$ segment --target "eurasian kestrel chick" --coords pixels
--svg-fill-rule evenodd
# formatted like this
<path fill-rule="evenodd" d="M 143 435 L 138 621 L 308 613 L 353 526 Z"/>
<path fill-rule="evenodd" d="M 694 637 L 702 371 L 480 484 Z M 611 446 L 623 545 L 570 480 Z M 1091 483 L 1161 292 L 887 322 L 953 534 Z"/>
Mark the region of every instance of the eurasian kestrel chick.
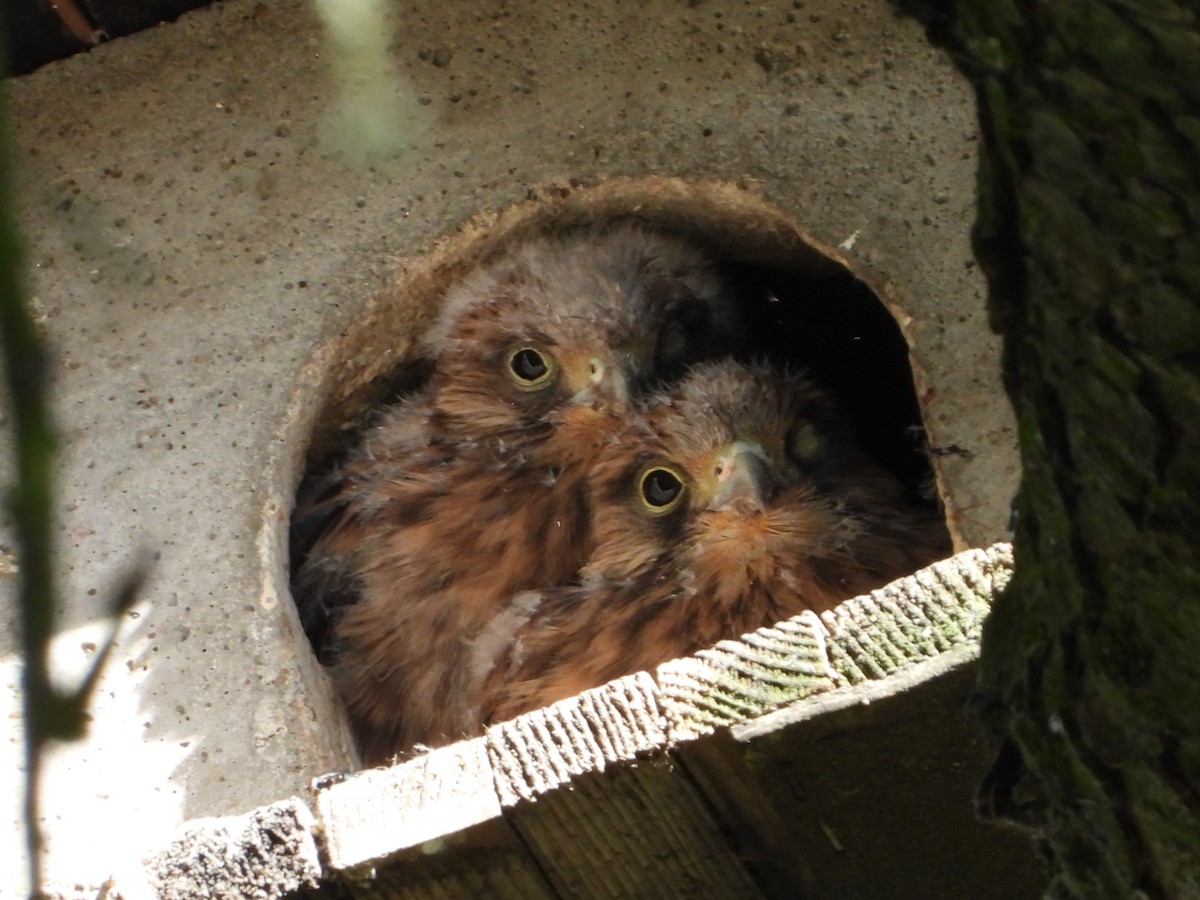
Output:
<path fill-rule="evenodd" d="M 415 744 L 435 745 L 459 738 L 472 721 L 463 701 L 469 681 L 465 661 L 478 632 L 523 589 L 568 583 L 588 556 L 590 519 L 583 481 L 595 455 L 626 418 L 627 402 L 646 386 L 677 375 L 691 362 L 732 350 L 741 331 L 736 310 L 706 256 L 682 240 L 629 226 L 529 244 L 453 289 L 427 339 L 436 366 L 425 390 L 392 406 L 316 498 L 294 516 L 293 550 L 311 544 L 292 581 L 309 634 L 332 669 L 367 761 L 377 761 Z"/>
<path fill-rule="evenodd" d="M 591 471 L 589 495 L 593 510 L 593 550 L 577 585 L 522 593 L 481 635 L 473 648 L 474 698 L 481 725 L 504 720 L 638 670 L 651 670 L 659 664 L 809 610 L 822 611 L 934 561 L 950 551 L 945 525 L 933 511 L 914 506 L 897 480 L 868 460 L 829 397 L 803 378 L 725 361 L 698 365 L 675 391 L 650 402 L 646 411 L 600 454 Z"/>

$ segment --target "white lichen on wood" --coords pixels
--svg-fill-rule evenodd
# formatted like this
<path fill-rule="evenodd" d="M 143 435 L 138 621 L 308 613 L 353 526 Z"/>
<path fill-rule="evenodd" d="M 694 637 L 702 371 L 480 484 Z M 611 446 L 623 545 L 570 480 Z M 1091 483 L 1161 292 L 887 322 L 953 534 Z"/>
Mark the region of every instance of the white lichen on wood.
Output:
<path fill-rule="evenodd" d="M 901 669 L 966 644 L 977 643 L 994 592 L 1002 588 L 1012 573 L 1011 545 L 998 544 L 987 550 L 965 551 L 861 597 L 852 598 L 819 618 L 808 612 L 770 628 L 761 629 L 736 641 L 725 641 L 690 658 L 672 661 L 657 668 L 657 677 L 671 740 L 677 742 L 694 738 L 843 685 L 881 679 Z"/>
<path fill-rule="evenodd" d="M 1012 545 L 997 544 L 986 550 L 968 550 L 847 603 L 821 617 L 832 634 L 828 643 L 831 664 L 840 678 L 851 684 L 883 678 L 901 668 L 969 643 L 977 643 L 994 594 L 1006 585 L 1012 573 Z"/>
<path fill-rule="evenodd" d="M 486 739 L 500 803 L 505 806 L 532 799 L 586 772 L 603 771 L 607 765 L 661 749 L 667 740 L 653 682 L 646 673 L 637 673 L 488 729 Z"/>

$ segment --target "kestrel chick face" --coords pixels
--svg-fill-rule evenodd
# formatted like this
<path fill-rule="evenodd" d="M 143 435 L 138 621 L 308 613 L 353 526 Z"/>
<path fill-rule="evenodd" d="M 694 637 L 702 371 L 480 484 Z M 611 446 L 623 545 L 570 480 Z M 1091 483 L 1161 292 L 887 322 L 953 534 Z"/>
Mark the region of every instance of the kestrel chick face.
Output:
<path fill-rule="evenodd" d="M 623 579 L 668 551 L 692 575 L 712 568 L 715 555 L 770 570 L 791 558 L 794 566 L 818 566 L 825 559 L 861 559 L 861 570 L 875 573 L 880 567 L 861 538 L 878 514 L 904 516 L 913 512 L 901 486 L 862 452 L 831 398 L 802 377 L 725 361 L 699 365 L 673 392 L 649 402 L 640 421 L 632 425 L 594 467 L 592 486 L 596 546 L 586 571 Z M 834 604 L 847 595 L 825 597 L 819 608 Z M 850 580 L 860 585 L 868 574 Z"/>
<path fill-rule="evenodd" d="M 431 390 L 443 429 L 475 438 L 524 432 L 532 425 L 556 420 L 570 406 L 610 413 L 624 411 L 629 399 L 651 384 L 678 376 L 687 364 L 735 349 L 742 330 L 738 313 L 705 255 L 683 240 L 625 225 L 608 232 L 592 232 L 532 242 L 453 289 L 426 341 L 438 363 Z"/>
<path fill-rule="evenodd" d="M 628 673 L 644 669 L 809 610 L 822 611 L 936 560 L 950 549 L 945 527 L 932 511 L 913 507 L 900 485 L 862 453 L 830 398 L 801 377 L 725 361 L 697 365 L 675 391 L 649 402 L 642 416 L 621 432 L 596 460 L 589 482 L 594 534 L 593 552 L 581 573 L 581 586 L 523 594 L 476 646 L 476 669 L 487 670 L 480 706 L 483 723 L 510 717 Z"/>

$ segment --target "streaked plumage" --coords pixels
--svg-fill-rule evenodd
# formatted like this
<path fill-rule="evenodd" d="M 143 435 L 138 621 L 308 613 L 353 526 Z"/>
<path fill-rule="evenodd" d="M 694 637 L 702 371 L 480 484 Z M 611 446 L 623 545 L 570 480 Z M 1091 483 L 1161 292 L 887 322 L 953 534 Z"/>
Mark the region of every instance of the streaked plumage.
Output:
<path fill-rule="evenodd" d="M 530 244 L 452 289 L 428 338 L 435 370 L 424 391 L 391 407 L 314 502 L 296 511 L 294 534 L 318 534 L 292 584 L 308 629 L 332 670 L 368 762 L 418 744 L 435 745 L 460 737 L 472 721 L 463 700 L 470 687 L 466 662 L 470 644 L 514 594 L 533 586 L 566 584 L 589 553 L 589 519 L 584 477 L 599 449 L 625 420 L 627 401 L 647 385 L 679 373 L 688 362 L 731 349 L 740 330 L 735 310 L 703 254 L 679 240 L 624 225 L 608 233 L 593 232 Z"/>
<path fill-rule="evenodd" d="M 475 643 L 473 664 L 481 687 L 474 697 L 481 725 L 506 719 L 632 672 L 645 669 L 808 610 L 822 611 L 936 560 L 950 551 L 945 525 L 932 511 L 912 506 L 899 482 L 873 464 L 858 447 L 830 398 L 805 380 L 727 361 L 698 366 L 676 391 L 656 400 L 599 455 L 590 478 L 594 544 L 579 585 L 521 593 Z"/>

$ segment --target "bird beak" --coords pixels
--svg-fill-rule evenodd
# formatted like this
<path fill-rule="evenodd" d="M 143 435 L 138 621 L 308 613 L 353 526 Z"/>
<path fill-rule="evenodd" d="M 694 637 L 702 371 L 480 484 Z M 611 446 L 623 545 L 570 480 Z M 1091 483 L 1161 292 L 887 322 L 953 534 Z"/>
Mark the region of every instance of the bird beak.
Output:
<path fill-rule="evenodd" d="M 717 485 L 716 490 L 708 506 L 713 510 L 723 510 L 735 505 L 749 507 L 758 512 L 764 511 L 780 483 L 779 477 L 759 445 L 737 440 L 718 456 L 713 467 Z"/>
<path fill-rule="evenodd" d="M 576 384 L 582 384 L 573 397 L 573 402 L 577 404 L 585 404 L 601 402 L 623 408 L 628 404 L 630 376 L 633 366 L 633 356 L 629 354 L 615 352 L 608 354 L 597 354 L 584 360 Z"/>

